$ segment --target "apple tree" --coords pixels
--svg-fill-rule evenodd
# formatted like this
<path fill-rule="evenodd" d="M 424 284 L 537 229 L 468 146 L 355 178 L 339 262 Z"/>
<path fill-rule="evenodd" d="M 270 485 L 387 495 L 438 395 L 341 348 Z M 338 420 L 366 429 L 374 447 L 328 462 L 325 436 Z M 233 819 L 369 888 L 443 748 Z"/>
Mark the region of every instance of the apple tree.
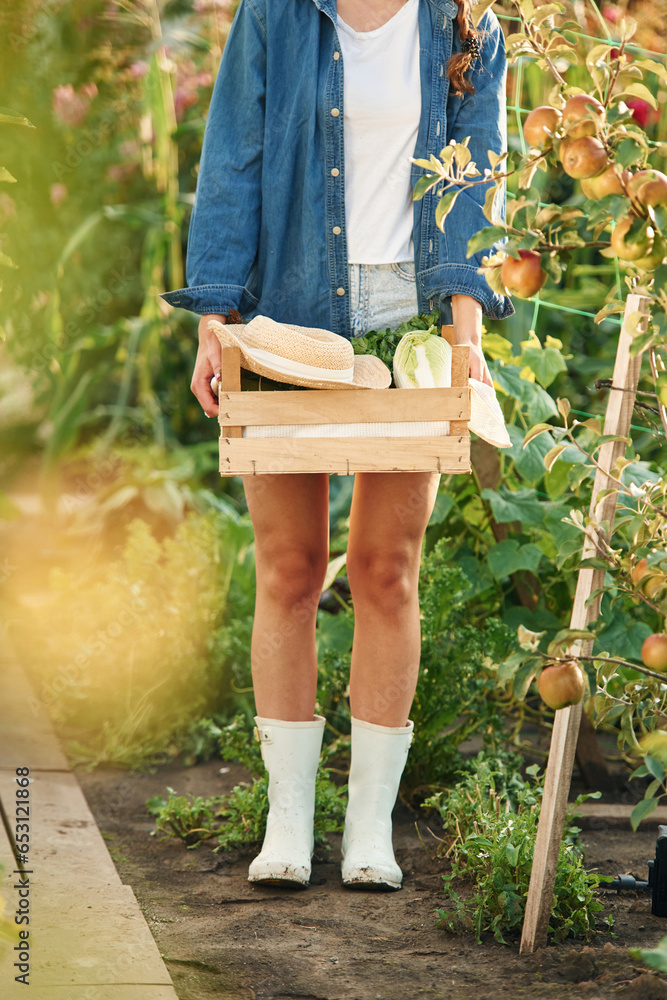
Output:
<path fill-rule="evenodd" d="M 505 39 L 509 63 L 528 56 L 551 78 L 547 103 L 531 110 L 523 122 L 524 151 L 488 154 L 488 167 L 473 162 L 468 140 L 447 144 L 438 157 L 414 161 L 426 171 L 415 187 L 415 199 L 433 191 L 437 195 L 436 222 L 442 230 L 460 192 L 478 185 L 486 186 L 484 214 L 489 224 L 469 240 L 468 257 L 492 246 L 480 269 L 493 291 L 529 299 L 550 283 L 556 285 L 584 249 L 616 261 L 627 290 L 648 300 L 648 323 L 643 312 L 624 316 L 632 341 L 631 354 L 646 354 L 652 387 L 641 398 L 659 419 L 660 434 L 667 435 L 667 176 L 656 165 L 661 154 L 631 110 L 639 99 L 655 110 L 659 106 L 646 78 L 657 78 L 659 89 L 667 90 L 667 66 L 640 53 L 630 44 L 637 27 L 629 18 L 618 22 L 619 40 L 587 39 L 561 2 L 536 4 L 531 0 L 509 0 L 521 27 Z M 636 823 L 667 794 L 667 689 L 661 671 L 667 670 L 667 638 L 664 634 L 667 609 L 667 481 L 663 473 L 639 484 L 623 473 L 632 460 L 622 456 L 613 468 L 604 470 L 618 499 L 614 524 L 597 524 L 586 509 L 574 507 L 566 520 L 594 542 L 595 555 L 582 564 L 605 570 L 604 591 L 613 602 L 622 599 L 644 604 L 653 634 L 644 644 L 641 665 L 601 650 L 588 660 L 572 652 L 574 642 L 593 638 L 601 628 L 595 622 L 584 632 L 563 628 L 544 649 L 543 634 L 519 628 L 519 648 L 500 669 L 504 682 L 520 679 L 521 697 L 539 674 L 542 698 L 556 709 L 582 699 L 585 675 L 590 693 L 585 707 L 595 725 L 614 725 L 620 747 L 630 760 L 645 759 L 635 774 L 653 776 L 645 799 L 635 808 Z M 524 447 L 547 431 L 556 443 L 543 458 L 550 472 L 567 449 L 578 449 L 593 475 L 605 437 L 599 419 L 571 420 L 568 399 L 557 400 L 563 426 L 541 423 L 526 432 Z M 582 193 L 570 204 L 543 203 L 536 180 L 540 173 L 573 177 Z M 624 298 L 613 286 L 594 321 L 627 312 Z M 503 219 L 497 209 L 510 178 L 516 190 Z M 479 0 L 474 9 L 477 22 L 494 0 Z M 575 71 L 577 84 L 568 81 Z"/>

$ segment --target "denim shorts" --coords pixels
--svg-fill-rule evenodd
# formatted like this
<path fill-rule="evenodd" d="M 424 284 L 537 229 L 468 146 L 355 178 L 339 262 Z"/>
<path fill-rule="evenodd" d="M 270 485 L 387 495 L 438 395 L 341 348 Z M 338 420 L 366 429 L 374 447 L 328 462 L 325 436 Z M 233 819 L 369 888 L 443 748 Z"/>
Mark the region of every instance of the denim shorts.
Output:
<path fill-rule="evenodd" d="M 393 329 L 419 312 L 417 298 L 414 261 L 403 261 L 398 263 L 378 264 L 349 264 L 350 316 L 352 336 L 359 337 L 372 330 Z"/>

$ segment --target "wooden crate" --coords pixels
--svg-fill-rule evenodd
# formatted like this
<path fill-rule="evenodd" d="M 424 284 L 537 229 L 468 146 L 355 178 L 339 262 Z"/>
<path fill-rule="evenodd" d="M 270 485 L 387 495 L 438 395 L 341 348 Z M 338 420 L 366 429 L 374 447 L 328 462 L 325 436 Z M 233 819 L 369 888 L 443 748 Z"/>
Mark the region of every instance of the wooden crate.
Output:
<path fill-rule="evenodd" d="M 320 472 L 343 474 L 362 472 L 409 472 L 470 473 L 470 441 L 468 423 L 470 418 L 469 349 L 466 345 L 452 348 L 452 387 L 428 389 L 367 389 L 240 392 L 240 349 L 226 346 L 222 348 L 222 376 L 219 393 L 220 451 L 220 472 L 221 476 Z M 345 423 L 427 421 L 449 421 L 449 434 L 436 436 L 384 437 L 345 437 Z M 331 424 L 341 423 L 341 437 L 279 438 L 244 438 L 241 431 L 245 426 Z"/>

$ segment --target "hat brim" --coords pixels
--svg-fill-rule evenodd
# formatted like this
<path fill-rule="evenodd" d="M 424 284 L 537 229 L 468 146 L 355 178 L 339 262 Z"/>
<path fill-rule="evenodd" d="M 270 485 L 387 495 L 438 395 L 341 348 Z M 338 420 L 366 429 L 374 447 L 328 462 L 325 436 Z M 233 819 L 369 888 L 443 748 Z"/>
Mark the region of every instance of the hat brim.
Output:
<path fill-rule="evenodd" d="M 512 446 L 505 423 L 503 414 L 499 404 L 493 387 L 476 379 L 470 378 L 469 383 L 472 390 L 471 395 L 471 416 L 468 428 L 489 444 L 501 448 L 507 448 Z"/>
<path fill-rule="evenodd" d="M 266 364 L 257 360 L 249 353 L 237 332 L 243 330 L 243 324 L 222 324 L 216 320 L 211 320 L 208 325 L 223 346 L 237 346 L 241 353 L 241 366 L 247 370 L 285 384 L 317 389 L 331 389 L 388 388 L 391 384 L 391 373 L 380 359 L 372 355 L 354 355 L 354 363 L 353 378 L 351 382 L 345 382 L 317 377 L 310 377 L 292 374 L 286 375 Z"/>

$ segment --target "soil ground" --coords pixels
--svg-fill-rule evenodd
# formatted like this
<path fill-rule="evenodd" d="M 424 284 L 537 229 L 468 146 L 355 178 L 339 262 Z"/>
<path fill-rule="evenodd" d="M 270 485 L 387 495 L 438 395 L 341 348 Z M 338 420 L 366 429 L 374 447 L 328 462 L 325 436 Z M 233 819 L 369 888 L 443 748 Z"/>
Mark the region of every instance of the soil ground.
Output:
<path fill-rule="evenodd" d="M 651 915 L 650 894 L 641 892 L 605 893 L 606 910 L 615 917 L 614 933 L 603 933 L 590 947 L 569 941 L 540 950 L 533 956 L 519 958 L 517 941 L 505 947 L 488 938 L 480 947 L 472 935 L 453 936 L 436 927 L 434 912 L 443 903 L 441 876 L 447 863 L 430 857 L 417 836 L 414 814 L 400 807 L 395 811 L 394 838 L 397 858 L 405 873 L 403 891 L 385 894 L 347 891 L 341 886 L 339 870 L 340 836 L 331 836 L 332 855 L 314 859 L 312 885 L 306 890 L 279 890 L 247 883 L 247 867 L 253 853 L 216 854 L 211 843 L 190 851 L 179 842 L 151 836 L 153 823 L 144 803 L 170 786 L 180 794 L 218 795 L 248 776 L 241 767 L 216 760 L 186 768 L 173 761 L 149 776 L 112 768 L 75 771 L 124 882 L 132 886 L 172 977 L 180 1000 L 265 1000 L 404 1000 L 421 997 L 452 1000 L 479 998 L 574 998 L 638 1000 L 667 1000 L 667 978 L 659 977 L 628 955 L 628 947 L 654 947 L 667 932 L 667 921 Z M 637 833 L 599 823 L 600 829 L 583 831 L 587 867 L 612 875 L 625 871 L 646 879 L 646 861 L 654 856 L 656 832 L 652 826 Z M 418 820 L 423 839 L 434 843 L 422 819 Z"/>

